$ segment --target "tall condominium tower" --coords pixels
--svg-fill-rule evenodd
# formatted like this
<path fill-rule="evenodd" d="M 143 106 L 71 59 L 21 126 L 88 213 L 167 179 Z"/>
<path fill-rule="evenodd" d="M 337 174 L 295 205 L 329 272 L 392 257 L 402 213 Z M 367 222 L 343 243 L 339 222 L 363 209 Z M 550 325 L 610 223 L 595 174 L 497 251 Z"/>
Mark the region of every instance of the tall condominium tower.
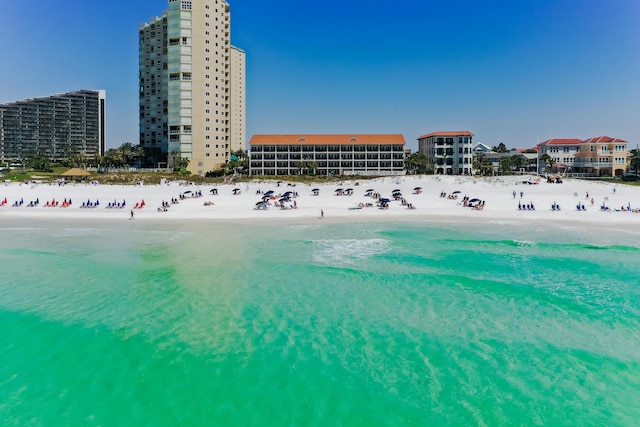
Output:
<path fill-rule="evenodd" d="M 167 11 L 139 27 L 140 144 L 150 150 L 156 149 L 167 155 L 169 166 L 173 165 L 177 159 L 184 158 L 189 160 L 188 170 L 200 175 L 218 168 L 228 160 L 232 150 L 246 149 L 245 126 L 245 52 L 230 45 L 230 6 L 225 0 L 169 0 Z"/>

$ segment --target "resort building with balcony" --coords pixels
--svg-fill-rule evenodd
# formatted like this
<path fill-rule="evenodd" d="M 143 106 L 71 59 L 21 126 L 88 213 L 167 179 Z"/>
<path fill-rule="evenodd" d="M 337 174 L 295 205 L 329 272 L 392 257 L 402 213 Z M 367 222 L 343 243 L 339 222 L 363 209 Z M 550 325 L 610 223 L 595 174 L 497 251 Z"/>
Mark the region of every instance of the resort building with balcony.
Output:
<path fill-rule="evenodd" d="M 0 105 L 0 161 L 18 161 L 38 155 L 43 155 L 53 160 L 63 160 L 75 155 L 91 158 L 104 154 L 106 130 L 105 121 L 106 108 L 105 101 L 107 93 L 103 90 L 81 90 L 77 91 L 30 99 Z"/>
<path fill-rule="evenodd" d="M 594 177 L 601 176 L 621 176 L 625 173 L 629 161 L 628 142 L 621 139 L 604 136 L 600 136 L 584 140 L 578 139 L 551 139 L 538 144 L 539 172 L 543 172 L 548 165 L 540 159 L 546 154 L 553 160 L 552 170 L 572 176 Z"/>
<path fill-rule="evenodd" d="M 553 138 L 537 144 L 538 158 L 538 173 L 542 173 L 547 166 L 546 162 L 540 160 L 541 157 L 546 154 L 553 160 L 554 168 L 562 172 L 572 169 L 574 166 L 576 154 L 579 152 L 582 140 L 573 138 Z"/>
<path fill-rule="evenodd" d="M 472 173 L 473 153 L 473 146 L 472 139 L 474 134 L 468 131 L 441 131 L 420 136 L 418 139 L 418 152 L 426 156 L 430 163 L 434 165 L 435 174 L 456 175 L 468 175 Z"/>
<path fill-rule="evenodd" d="M 405 138 L 400 134 L 323 134 L 301 135 L 264 135 L 253 135 L 250 141 L 250 174 L 256 176 L 313 174 L 324 175 L 404 175 Z"/>
<path fill-rule="evenodd" d="M 628 145 L 627 141 L 620 139 L 603 136 L 586 139 L 580 143 L 579 150 L 576 154 L 573 170 L 577 173 L 591 174 L 595 176 L 623 176 L 627 169 L 629 158 Z"/>

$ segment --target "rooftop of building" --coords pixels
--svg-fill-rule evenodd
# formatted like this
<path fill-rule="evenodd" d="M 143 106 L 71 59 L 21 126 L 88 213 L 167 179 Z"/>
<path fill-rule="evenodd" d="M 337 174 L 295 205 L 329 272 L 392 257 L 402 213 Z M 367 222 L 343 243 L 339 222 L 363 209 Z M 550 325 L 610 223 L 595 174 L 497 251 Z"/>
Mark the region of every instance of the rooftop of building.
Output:
<path fill-rule="evenodd" d="M 580 144 L 583 140 L 572 138 L 553 138 L 542 142 L 538 144 L 538 146 L 557 145 L 576 145 Z"/>
<path fill-rule="evenodd" d="M 555 138 L 547 140 L 542 142 L 537 145 L 538 147 L 542 146 L 559 145 L 578 145 L 584 143 L 626 143 L 627 141 L 621 139 L 604 136 L 600 136 L 583 140 L 574 138 Z"/>
<path fill-rule="evenodd" d="M 437 131 L 439 132 L 435 132 L 423 135 L 417 138 L 418 140 L 427 138 L 432 137 L 446 137 L 465 136 L 469 136 L 473 137 L 474 135 L 472 132 L 468 131 Z"/>
<path fill-rule="evenodd" d="M 627 141 L 618 138 L 614 138 L 606 136 L 598 136 L 600 137 L 595 137 L 587 139 L 582 142 L 587 143 L 615 143 L 619 142 L 622 143 L 626 143 Z"/>
<path fill-rule="evenodd" d="M 403 135 L 399 134 L 306 134 L 302 135 L 298 134 L 258 134 L 253 136 L 248 144 L 252 145 L 330 145 L 365 144 L 398 144 L 403 145 L 406 143 Z"/>

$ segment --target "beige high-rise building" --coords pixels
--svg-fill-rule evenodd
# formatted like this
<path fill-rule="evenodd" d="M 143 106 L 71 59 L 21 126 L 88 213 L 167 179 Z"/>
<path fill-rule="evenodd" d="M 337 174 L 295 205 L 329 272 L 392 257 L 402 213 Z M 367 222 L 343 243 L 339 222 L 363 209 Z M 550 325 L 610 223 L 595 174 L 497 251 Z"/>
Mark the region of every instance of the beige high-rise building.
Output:
<path fill-rule="evenodd" d="M 169 0 L 167 11 L 139 27 L 140 144 L 151 152 L 156 151 L 167 157 L 168 166 L 173 166 L 183 159 L 189 159 L 188 169 L 193 173 L 201 175 L 220 167 L 228 160 L 232 150 L 246 149 L 245 128 L 245 52 L 230 45 L 230 6 L 225 0 Z"/>

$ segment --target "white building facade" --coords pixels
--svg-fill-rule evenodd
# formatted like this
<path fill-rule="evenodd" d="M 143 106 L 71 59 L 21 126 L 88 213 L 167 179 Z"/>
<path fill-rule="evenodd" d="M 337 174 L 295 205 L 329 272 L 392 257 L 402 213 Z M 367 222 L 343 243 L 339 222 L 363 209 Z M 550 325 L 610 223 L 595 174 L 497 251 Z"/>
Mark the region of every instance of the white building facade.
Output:
<path fill-rule="evenodd" d="M 420 136 L 418 139 L 418 152 L 426 156 L 434 167 L 435 174 L 458 175 L 464 174 L 468 175 L 472 173 L 473 155 L 473 144 L 472 139 L 474 134 L 468 131 L 441 131 Z"/>
<path fill-rule="evenodd" d="M 173 157 L 189 159 L 188 169 L 193 173 L 202 175 L 223 165 L 229 158 L 232 149 L 246 149 L 245 130 L 245 52 L 230 45 L 230 6 L 225 0 L 169 0 L 167 12 L 139 27 L 140 143 L 145 149 L 156 149 L 167 155 L 170 167 Z"/>

